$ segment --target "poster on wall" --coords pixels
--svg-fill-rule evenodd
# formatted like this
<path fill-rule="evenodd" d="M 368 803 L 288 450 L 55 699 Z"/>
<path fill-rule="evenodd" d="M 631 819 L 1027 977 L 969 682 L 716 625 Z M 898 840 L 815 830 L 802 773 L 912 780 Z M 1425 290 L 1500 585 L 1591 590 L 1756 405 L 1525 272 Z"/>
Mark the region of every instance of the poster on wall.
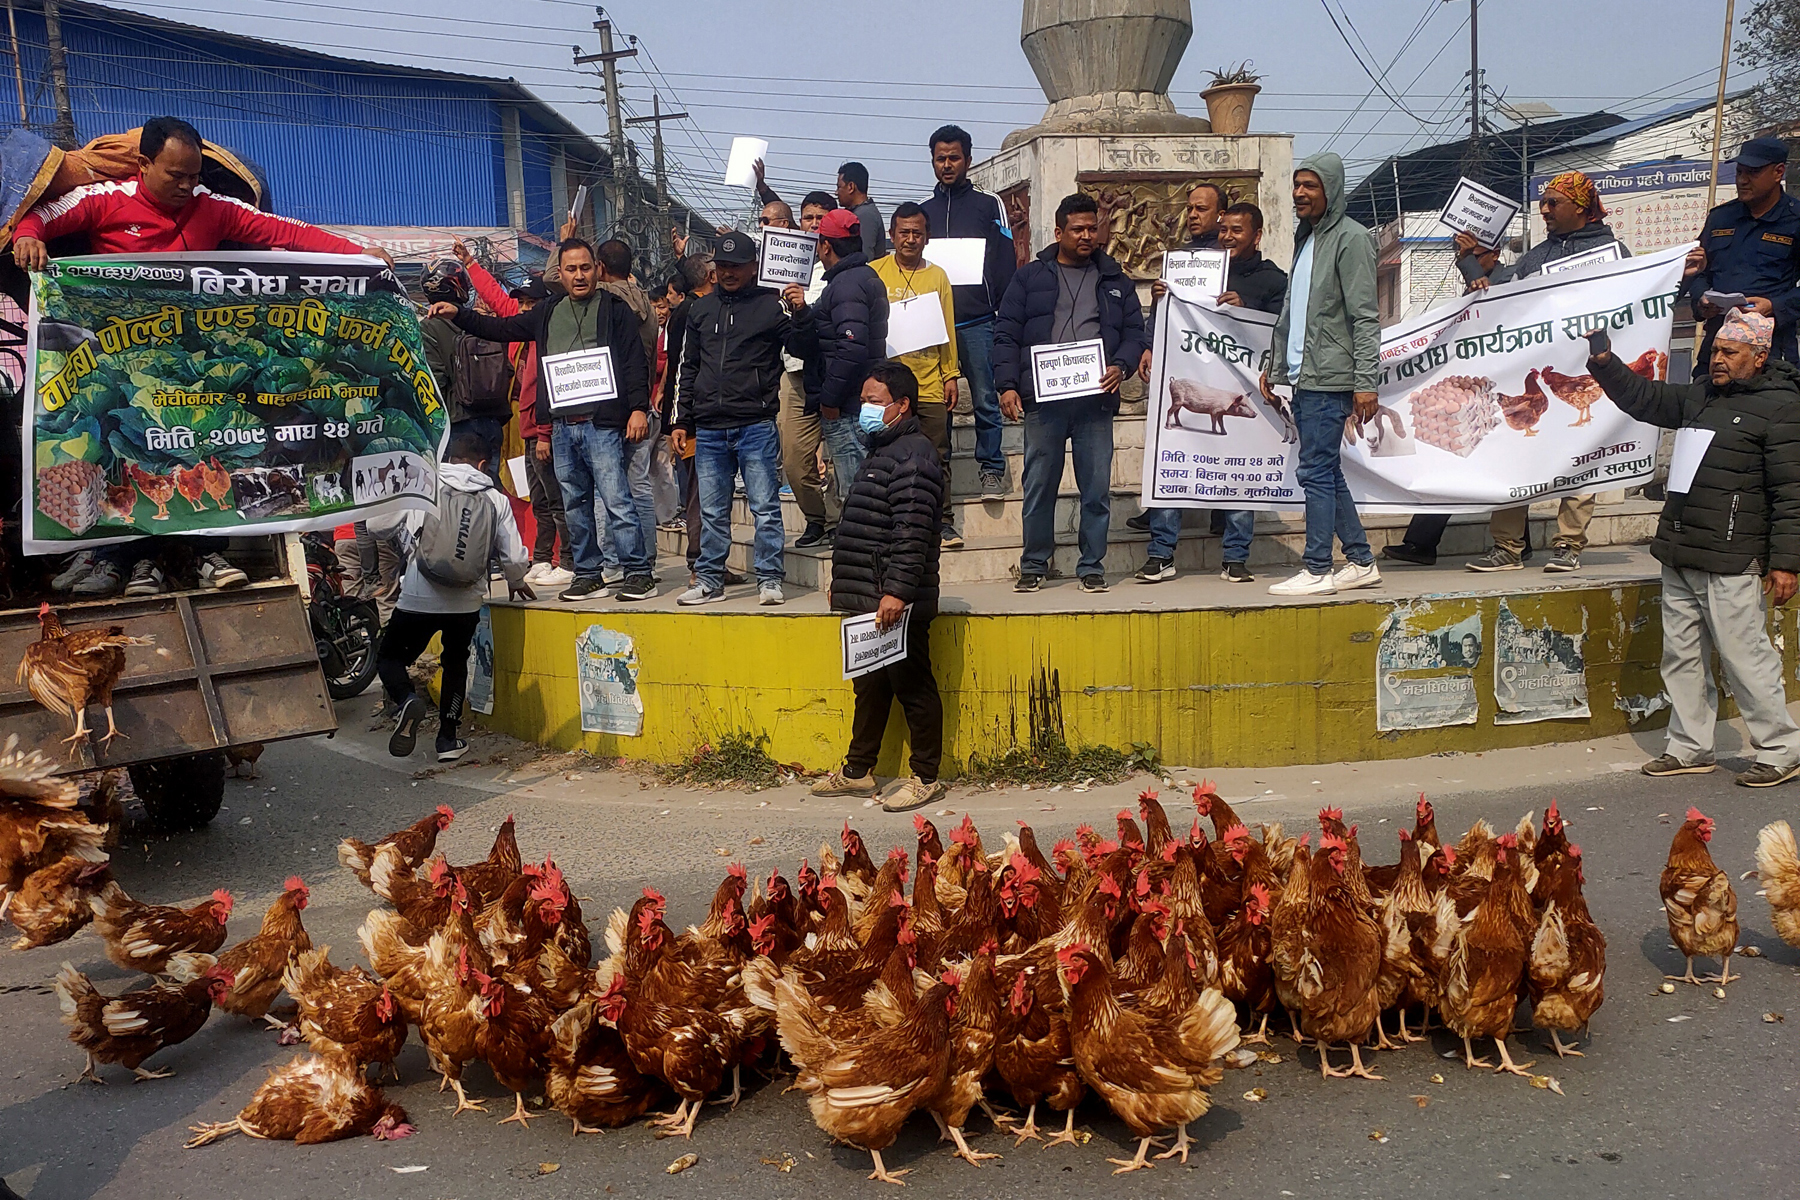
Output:
<path fill-rule="evenodd" d="M 584 731 L 636 737 L 642 734 L 643 704 L 638 689 L 638 662 L 633 640 L 624 634 L 594 624 L 578 633 L 576 647 L 578 684 L 580 696 L 581 726 Z"/>
<path fill-rule="evenodd" d="M 1496 622 L 1494 655 L 1496 710 L 1495 725 L 1512 725 L 1567 718 L 1585 718 L 1590 715 L 1584 657 L 1585 613 L 1583 609 L 1583 631 L 1568 634 L 1554 629 L 1547 619 L 1535 627 L 1526 627 L 1503 598 Z"/>
<path fill-rule="evenodd" d="M 1377 727 L 1379 731 L 1408 730 L 1475 724 L 1479 715 L 1474 673 L 1482 654 L 1480 612 L 1444 625 L 1429 625 L 1430 607 L 1398 605 L 1383 624 L 1377 651 Z"/>
<path fill-rule="evenodd" d="M 494 709 L 494 646 L 490 606 L 484 604 L 480 611 L 478 623 L 471 645 L 466 697 L 468 707 L 476 712 L 491 716 Z"/>

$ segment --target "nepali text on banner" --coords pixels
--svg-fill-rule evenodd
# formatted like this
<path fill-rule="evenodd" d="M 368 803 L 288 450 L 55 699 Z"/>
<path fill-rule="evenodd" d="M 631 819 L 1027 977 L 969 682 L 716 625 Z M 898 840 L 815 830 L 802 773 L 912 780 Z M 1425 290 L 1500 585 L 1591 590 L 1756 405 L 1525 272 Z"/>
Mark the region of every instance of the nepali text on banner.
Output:
<path fill-rule="evenodd" d="M 1658 432 L 1619 411 L 1587 373 L 1588 331 L 1605 327 L 1617 354 L 1638 373 L 1665 380 L 1672 318 L 1686 246 L 1646 256 L 1533 278 L 1472 293 L 1383 331 L 1378 411 L 1370 422 L 1346 422 L 1341 462 L 1358 507 L 1380 512 L 1482 512 L 1548 498 L 1619 489 L 1653 478 Z M 1297 479 L 1298 437 L 1288 398 L 1267 402 L 1257 383 L 1266 367 L 1274 318 L 1243 308 L 1187 301 L 1171 294 L 1159 305 L 1145 442 L 1143 504 L 1150 506 L 1298 510 L 1305 500 Z"/>
<path fill-rule="evenodd" d="M 275 533 L 335 526 L 400 507 L 433 507 L 438 453 L 447 434 L 448 413 L 426 361 L 415 312 L 386 264 L 372 257 L 217 251 L 60 259 L 32 278 L 23 451 L 27 553 L 47 553 L 155 534 Z"/>

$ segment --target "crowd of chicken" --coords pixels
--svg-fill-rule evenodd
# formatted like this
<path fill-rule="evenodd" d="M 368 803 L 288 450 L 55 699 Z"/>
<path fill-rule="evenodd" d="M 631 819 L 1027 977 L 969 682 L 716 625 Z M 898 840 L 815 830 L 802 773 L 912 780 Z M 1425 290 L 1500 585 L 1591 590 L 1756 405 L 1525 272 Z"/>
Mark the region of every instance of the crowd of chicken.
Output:
<path fill-rule="evenodd" d="M 1176 1134 L 1160 1158 L 1188 1158 L 1188 1125 L 1206 1113 L 1224 1070 L 1257 1061 L 1240 1043 L 1266 1042 L 1274 1013 L 1318 1048 L 1323 1075 L 1377 1079 L 1360 1052 L 1417 1040 L 1433 1008 L 1476 1068 L 1473 1039 L 1494 1039 L 1503 1071 L 1524 1073 L 1505 1046 L 1521 998 L 1560 1055 L 1603 1001 L 1605 941 L 1582 900 L 1582 860 L 1553 801 L 1539 830 L 1529 814 L 1503 836 L 1479 820 L 1454 847 L 1440 840 L 1432 805 L 1421 796 L 1395 865 L 1365 865 L 1357 832 L 1334 807 L 1321 810 L 1317 848 L 1271 824 L 1254 836 L 1209 783 L 1195 789 L 1192 827 L 1178 834 L 1154 791 L 1116 818 L 1116 837 L 1083 825 L 1046 855 L 1024 822 L 993 851 L 966 815 L 944 845 L 934 824 L 917 815 L 915 854 L 895 847 L 878 868 L 850 824 L 816 870 L 803 860 L 792 886 L 778 869 L 755 883 L 733 863 L 701 923 L 676 935 L 654 888 L 610 917 L 597 961 L 577 902 L 555 862 L 524 863 L 509 815 L 484 861 L 452 867 L 435 847 L 454 815 L 446 806 L 371 845 L 346 838 L 338 859 L 382 900 L 357 932 L 373 971 L 335 966 L 302 926 L 309 889 L 291 877 L 255 934 L 222 953 L 233 898 L 223 890 L 190 909 L 139 904 L 109 877 L 101 824 L 42 758 L 9 749 L 0 771 L 0 914 L 21 928 L 20 949 L 66 940 L 91 920 L 115 964 L 160 978 L 147 988 L 107 998 L 66 962 L 55 981 L 64 1019 L 96 1082 L 101 1063 L 160 1079 L 143 1061 L 200 1030 L 213 1007 L 270 1023 L 313 1051 L 276 1069 L 234 1121 L 195 1127 L 194 1146 L 234 1133 L 304 1142 L 409 1135 L 408 1116 L 365 1077 L 391 1067 L 414 1028 L 462 1113 L 484 1105 L 464 1093 L 463 1067 L 479 1059 L 516 1101 L 504 1123 L 533 1121 L 524 1096 L 540 1088 L 578 1134 L 631 1123 L 671 1092 L 679 1104 L 654 1120 L 662 1136 L 690 1137 L 706 1100 L 781 1046 L 822 1130 L 873 1155 L 873 1179 L 902 1182 L 880 1157 L 910 1117 L 923 1109 L 971 1165 L 995 1156 L 969 1145 L 964 1125 L 977 1105 L 1018 1142 L 1079 1143 L 1074 1110 L 1089 1091 L 1099 1094 L 1140 1141 L 1119 1172 L 1147 1168 L 1159 1132 Z M 1730 956 L 1738 935 L 1730 881 L 1708 856 L 1712 822 L 1693 809 L 1676 834 L 1661 883 L 1671 933 L 1687 956 Z M 1785 821 L 1762 830 L 1758 862 L 1781 935 L 1800 945 L 1800 859 Z M 1037 1108 L 1066 1114 L 1060 1131 L 1040 1134 Z M 1351 1066 L 1333 1068 L 1329 1050 L 1347 1043 Z M 1015 1103 L 1023 1119 L 993 1107 L 1000 1095 Z M 294 1012 L 271 1011 L 285 989 Z"/>

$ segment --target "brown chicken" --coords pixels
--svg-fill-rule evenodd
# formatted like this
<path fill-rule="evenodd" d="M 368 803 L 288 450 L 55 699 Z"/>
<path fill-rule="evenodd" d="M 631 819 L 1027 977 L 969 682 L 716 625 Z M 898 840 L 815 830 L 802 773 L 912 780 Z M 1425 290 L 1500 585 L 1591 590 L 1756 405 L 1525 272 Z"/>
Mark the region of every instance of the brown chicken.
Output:
<path fill-rule="evenodd" d="M 244 745 L 225 748 L 224 754 L 233 777 L 253 780 L 261 778 L 258 762 L 265 748 L 263 743 L 253 742 Z M 248 767 L 248 775 L 241 771 L 243 767 Z"/>
<path fill-rule="evenodd" d="M 391 990 L 356 966 L 344 971 L 329 962 L 329 945 L 298 951 L 284 972 L 283 985 L 298 1007 L 298 1031 L 316 1055 L 360 1070 L 367 1065 L 391 1066 L 406 1042 L 408 1022 Z"/>
<path fill-rule="evenodd" d="M 1010 987 L 1004 988 L 1006 999 L 996 1037 L 995 1068 L 1016 1102 L 1027 1110 L 1026 1120 L 1014 1129 L 1018 1145 L 1029 1139 L 1041 1139 L 1035 1121 L 1035 1108 L 1040 1102 L 1067 1115 L 1064 1130 L 1044 1140 L 1044 1148 L 1059 1144 L 1078 1145 L 1073 1115 L 1087 1089 L 1073 1063 L 1067 1009 L 1055 971 L 1034 964 L 1019 962 Z"/>
<path fill-rule="evenodd" d="M 1140 1140 L 1134 1159 L 1107 1159 L 1119 1167 L 1114 1175 L 1151 1167 L 1147 1154 L 1155 1133 L 1172 1126 L 1178 1132 L 1175 1144 L 1158 1158 L 1179 1157 L 1185 1164 L 1190 1144 L 1186 1126 L 1210 1110 L 1208 1088 L 1223 1079 L 1223 1069 L 1215 1061 L 1236 1047 L 1240 1038 L 1232 1005 L 1216 988 L 1201 992 L 1196 1003 L 1182 1014 L 1158 1018 L 1120 1006 L 1104 959 L 1087 945 L 1078 942 L 1057 952 L 1068 1001 L 1073 1058 L 1083 1077 Z"/>
<path fill-rule="evenodd" d="M 488 856 L 483 861 L 463 867 L 453 867 L 454 872 L 467 888 L 476 911 L 483 909 L 497 900 L 523 871 L 523 862 L 516 839 L 514 815 L 509 814 L 501 826 Z"/>
<path fill-rule="evenodd" d="M 1591 375 L 1568 376 L 1557 371 L 1552 367 L 1544 367 L 1541 373 L 1541 381 L 1556 397 L 1576 410 L 1581 416 L 1571 424 L 1571 428 L 1588 425 L 1592 421 L 1591 408 L 1604 397 L 1604 392 Z"/>
<path fill-rule="evenodd" d="M 594 1133 L 628 1124 L 646 1113 L 658 1094 L 656 1082 L 643 1076 L 633 1064 L 616 1027 L 601 1015 L 597 1001 L 583 1001 L 559 1016 L 549 1030 L 550 1044 L 546 1054 L 546 1097 L 557 1110 L 572 1120 L 574 1134 Z"/>
<path fill-rule="evenodd" d="M 978 1167 L 982 1161 L 1002 1157 L 997 1154 L 978 1152 L 968 1145 L 962 1130 L 975 1104 L 983 1102 L 983 1081 L 994 1067 L 997 1026 L 999 1022 L 999 999 L 995 989 L 992 943 L 988 943 L 959 976 L 947 971 L 942 981 L 955 987 L 956 1000 L 949 1051 L 952 1066 L 947 1082 L 929 1109 L 957 1148 L 954 1155 Z"/>
<path fill-rule="evenodd" d="M 1376 985 L 1382 962 L 1383 934 L 1367 907 L 1356 898 L 1361 872 L 1353 872 L 1348 844 L 1341 836 L 1331 833 L 1322 835 L 1318 854 L 1310 859 L 1308 910 L 1303 920 L 1294 988 L 1299 1004 L 1302 1032 L 1318 1041 L 1323 1077 L 1380 1079 L 1361 1064 L 1359 1043 L 1376 1023 L 1379 1007 Z M 1354 1064 L 1348 1071 L 1335 1071 L 1329 1066 L 1329 1044 L 1348 1042 Z"/>
<path fill-rule="evenodd" d="M 225 943 L 227 922 L 234 903 L 229 891 L 215 889 L 210 899 L 187 909 L 142 904 L 130 898 L 115 881 L 91 901 L 96 927 L 105 943 L 108 958 L 122 968 L 152 975 L 164 975 L 171 957 L 182 952 L 214 953 Z"/>
<path fill-rule="evenodd" d="M 1558 1032 L 1582 1030 L 1603 1002 L 1606 940 L 1591 918 L 1581 892 L 1582 874 L 1579 847 L 1571 847 L 1567 854 L 1557 856 L 1540 870 L 1540 884 L 1547 898 L 1530 950 L 1528 970 L 1534 1025 L 1551 1031 L 1553 1046 L 1559 1057 L 1583 1053 L 1562 1043 Z"/>
<path fill-rule="evenodd" d="M 204 469 L 200 464 L 189 467 L 176 467 L 174 471 L 175 486 L 180 495 L 187 501 L 195 512 L 202 512 L 202 506 L 199 502 L 205 493 L 204 478 Z"/>
<path fill-rule="evenodd" d="M 1455 939 L 1445 971 L 1441 1012 L 1445 1027 L 1464 1040 L 1466 1068 L 1494 1065 L 1473 1055 L 1472 1038 L 1493 1037 L 1501 1060 L 1496 1070 L 1524 1076 L 1531 1063 L 1515 1064 L 1504 1042 L 1511 1031 L 1527 962 L 1527 943 L 1514 914 L 1521 899 L 1529 912 L 1529 899 L 1520 880 L 1520 859 L 1513 834 L 1505 834 L 1495 842 L 1495 869 L 1483 898 L 1470 915 Z"/>
<path fill-rule="evenodd" d="M 479 996 L 474 990 L 469 945 L 465 942 L 452 952 L 450 939 L 442 932 L 430 938 L 418 976 L 424 994 L 416 1000 L 416 1017 L 420 1038 L 427 1048 L 433 1067 L 456 1092 L 458 1100 L 453 1116 L 466 1111 L 485 1111 L 485 1102 L 468 1100 L 460 1078 L 464 1064 L 478 1056 L 477 1039 L 480 1031 Z M 390 987 L 397 982 L 390 978 Z"/>
<path fill-rule="evenodd" d="M 1263 882 L 1255 882 L 1246 887 L 1241 908 L 1220 929 L 1217 937 L 1219 968 L 1219 985 L 1225 996 L 1235 1004 L 1242 1005 L 1252 1019 L 1261 1017 L 1257 1033 L 1244 1035 L 1243 1041 L 1268 1044 L 1267 1026 L 1269 1017 L 1277 1002 L 1270 959 L 1270 928 L 1268 920 L 1272 911 L 1269 889 Z"/>
<path fill-rule="evenodd" d="M 108 831 L 77 808 L 79 789 L 72 780 L 55 778 L 56 764 L 38 752 L 20 753 L 17 735 L 9 736 L 0 759 L 0 920 L 8 917 L 29 877 L 70 857 L 90 863 L 105 863 L 108 859 L 103 847 Z"/>
<path fill-rule="evenodd" d="M 28 876 L 16 893 L 9 896 L 4 907 L 6 917 L 22 934 L 12 944 L 13 950 L 25 950 L 59 943 L 73 936 L 93 919 L 92 899 L 111 881 L 110 864 L 105 861 L 91 861 L 74 853 Z"/>
<path fill-rule="evenodd" d="M 283 892 L 268 909 L 257 934 L 247 938 L 219 956 L 218 965 L 232 971 L 235 979 L 230 990 L 218 1003 L 221 1010 L 253 1019 L 262 1019 L 277 1028 L 285 1028 L 285 1023 L 267 1014 L 280 990 L 291 955 L 311 949 L 311 941 L 299 917 L 309 901 L 310 891 L 297 875 L 286 879 Z"/>
<path fill-rule="evenodd" d="M 743 1029 L 717 1013 L 678 1002 L 664 1002 L 660 989 L 647 990 L 621 973 L 615 976 L 601 998 L 603 1014 L 618 1027 L 632 1062 L 642 1074 L 663 1080 L 681 1101 L 676 1110 L 655 1119 L 663 1135 L 690 1138 L 705 1099 L 719 1088 L 727 1069 L 738 1062 Z"/>
<path fill-rule="evenodd" d="M 436 810 L 412 825 L 386 836 L 372 846 L 348 836 L 337 845 L 338 862 L 354 874 L 361 883 L 392 903 L 395 898 L 372 882 L 372 871 L 377 851 L 392 846 L 398 857 L 398 865 L 390 868 L 390 877 L 397 877 L 402 871 L 409 875 L 434 853 L 438 835 L 454 821 L 454 812 L 448 805 L 439 805 Z"/>
<path fill-rule="evenodd" d="M 76 758 L 89 733 L 85 720 L 88 703 L 101 703 L 107 719 L 107 732 L 101 739 L 102 745 L 119 735 L 112 710 L 112 692 L 126 666 L 125 647 L 154 645 L 154 637 L 127 635 L 122 625 L 67 633 L 57 615 L 46 601 L 39 607 L 40 639 L 26 647 L 15 677 L 45 709 L 74 721 L 74 731 L 64 742 L 72 743 L 71 758 Z"/>
<path fill-rule="evenodd" d="M 1509 428 L 1523 431 L 1526 437 L 1536 437 L 1536 425 L 1548 408 L 1548 399 L 1539 385 L 1539 371 L 1534 369 L 1526 376 L 1523 394 L 1515 396 L 1499 393 L 1494 393 L 1502 414 Z"/>
<path fill-rule="evenodd" d="M 64 961 L 54 984 L 70 1039 L 87 1054 L 87 1065 L 79 1078 L 101 1082 L 97 1067 L 104 1062 L 131 1069 L 139 1080 L 167 1078 L 174 1072 L 145 1070 L 140 1064 L 161 1049 L 187 1040 L 205 1024 L 212 1006 L 231 986 L 232 976 L 205 955 L 193 955 L 180 966 L 195 968 L 196 976 L 184 982 L 158 985 L 110 999 L 100 994 L 86 976 Z"/>
<path fill-rule="evenodd" d="M 415 1132 L 403 1108 L 388 1101 L 380 1089 L 369 1085 L 351 1065 L 315 1056 L 298 1056 L 273 1071 L 233 1121 L 190 1126 L 193 1137 L 185 1143 L 185 1148 L 197 1148 L 239 1132 L 258 1139 L 294 1141 L 298 1144 L 318 1144 L 366 1134 L 378 1140 L 400 1140 Z"/>
<path fill-rule="evenodd" d="M 515 1112 L 499 1124 L 518 1122 L 523 1129 L 533 1117 L 525 1109 L 523 1094 L 545 1075 L 542 1061 L 548 1048 L 549 1030 L 555 1016 L 544 1002 L 530 990 L 502 977 L 492 977 L 478 970 L 472 973 L 479 995 L 472 1005 L 479 1005 L 480 1022 L 476 1038 L 476 1056 L 487 1063 L 500 1085 L 515 1092 Z"/>
<path fill-rule="evenodd" d="M 172 475 L 165 474 L 157 475 L 144 472 L 129 460 L 125 465 L 126 475 L 144 496 L 156 505 L 157 510 L 152 519 L 160 521 L 169 519 L 168 504 L 175 494 L 175 481 Z"/>
<path fill-rule="evenodd" d="M 1722 986 L 1737 978 L 1729 972 L 1729 960 L 1738 943 L 1737 901 L 1728 874 L 1715 866 L 1707 849 L 1716 825 L 1696 808 L 1689 807 L 1683 824 L 1676 832 L 1659 885 L 1672 940 L 1688 960 L 1684 975 L 1666 977 L 1698 985 L 1717 981 Z M 1718 957 L 1722 968 L 1718 976 L 1696 978 L 1693 972 L 1694 957 Z"/>
<path fill-rule="evenodd" d="M 1800 946 L 1800 854 L 1791 825 L 1784 820 L 1777 820 L 1759 831 L 1757 853 L 1758 874 L 1770 905 L 1775 931 L 1789 945 Z"/>
<path fill-rule="evenodd" d="M 230 474 L 218 464 L 216 458 L 209 458 L 204 465 L 203 479 L 205 491 L 218 505 L 221 511 L 231 511 L 231 506 L 226 502 L 232 493 L 232 480 Z"/>

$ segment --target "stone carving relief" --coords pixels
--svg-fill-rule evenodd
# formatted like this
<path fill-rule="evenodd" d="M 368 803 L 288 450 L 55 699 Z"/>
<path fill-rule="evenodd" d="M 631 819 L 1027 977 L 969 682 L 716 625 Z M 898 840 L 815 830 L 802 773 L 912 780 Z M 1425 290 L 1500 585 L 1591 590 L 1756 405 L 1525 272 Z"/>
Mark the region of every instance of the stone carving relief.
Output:
<path fill-rule="evenodd" d="M 1119 262 L 1127 276 L 1141 282 L 1160 278 L 1164 251 L 1179 248 L 1187 242 L 1186 217 L 1187 195 L 1193 186 L 1202 182 L 1214 182 L 1224 190 L 1228 204 L 1243 200 L 1256 201 L 1258 179 L 1255 175 L 1209 176 L 1203 173 L 1190 176 L 1162 175 L 1153 178 L 1125 173 L 1091 172 L 1078 175 L 1078 190 L 1095 198 L 1108 253 Z"/>
<path fill-rule="evenodd" d="M 1012 235 L 1017 264 L 1021 266 L 1028 262 L 1034 253 L 1031 232 L 1030 209 L 1030 182 L 1025 180 L 999 192 Z"/>

